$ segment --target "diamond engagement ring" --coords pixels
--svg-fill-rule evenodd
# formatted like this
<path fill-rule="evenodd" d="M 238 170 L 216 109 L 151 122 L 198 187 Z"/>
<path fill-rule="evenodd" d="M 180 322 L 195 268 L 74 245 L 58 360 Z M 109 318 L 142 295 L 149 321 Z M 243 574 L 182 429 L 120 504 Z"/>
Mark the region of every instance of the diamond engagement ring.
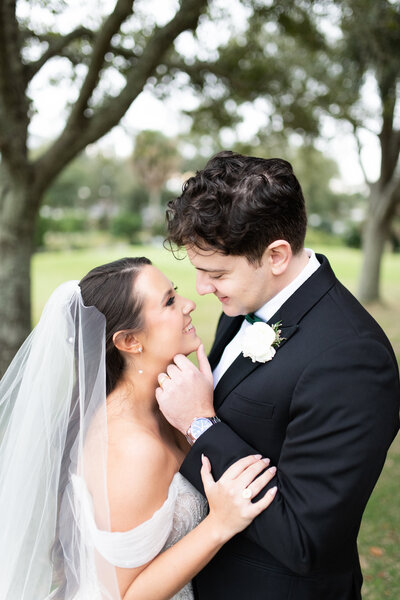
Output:
<path fill-rule="evenodd" d="M 250 488 L 248 487 L 244 489 L 241 494 L 244 499 L 248 499 L 252 497 L 252 492 Z"/>

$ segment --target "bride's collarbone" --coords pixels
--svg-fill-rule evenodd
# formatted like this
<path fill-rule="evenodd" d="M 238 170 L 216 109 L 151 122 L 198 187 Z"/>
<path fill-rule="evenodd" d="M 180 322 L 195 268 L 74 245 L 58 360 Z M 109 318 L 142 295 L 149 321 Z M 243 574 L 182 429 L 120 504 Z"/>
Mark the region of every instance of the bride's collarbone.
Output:
<path fill-rule="evenodd" d="M 147 442 L 150 442 L 151 447 L 157 448 L 157 455 L 160 451 L 164 456 L 164 459 L 173 473 L 179 470 L 180 466 L 184 459 L 187 451 L 184 445 L 186 441 L 184 437 L 167 423 L 155 417 L 154 419 L 138 419 L 133 417 L 127 418 L 121 415 L 120 419 L 115 417 L 108 423 L 108 430 L 109 452 L 117 451 L 118 455 L 127 446 L 134 451 L 135 447 L 139 450 L 144 443 L 148 446 Z"/>

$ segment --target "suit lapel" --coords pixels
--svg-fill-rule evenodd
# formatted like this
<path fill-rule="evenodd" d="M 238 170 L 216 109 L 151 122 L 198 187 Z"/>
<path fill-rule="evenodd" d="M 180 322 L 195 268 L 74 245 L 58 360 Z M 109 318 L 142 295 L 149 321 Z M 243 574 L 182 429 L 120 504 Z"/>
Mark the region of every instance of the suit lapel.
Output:
<path fill-rule="evenodd" d="M 243 321 L 243 316 L 235 317 L 228 317 L 223 314 L 218 326 L 216 338 L 208 357 L 212 370 L 214 370 L 218 363 L 226 346 L 234 337 L 240 328 Z"/>
<path fill-rule="evenodd" d="M 218 409 L 227 395 L 251 373 L 265 363 L 255 362 L 253 363 L 250 358 L 245 358 L 241 353 L 230 366 L 219 381 L 214 391 L 214 405 L 215 409 Z M 298 326 L 294 325 L 295 326 L 281 327 L 281 335 L 284 339 L 276 350 L 279 352 L 281 348 L 297 330 Z"/>
<path fill-rule="evenodd" d="M 281 320 L 281 335 L 284 339 L 277 350 L 278 353 L 283 345 L 287 343 L 300 327 L 301 320 L 312 308 L 329 290 L 337 281 L 327 259 L 322 255 L 316 255 L 322 265 L 282 306 L 268 322 L 269 326 Z M 248 358 L 244 358 L 241 353 L 230 366 L 219 381 L 214 391 L 214 403 L 216 410 L 220 407 L 227 395 L 258 367 L 269 363 L 254 363 Z M 240 327 L 236 325 L 236 329 L 230 328 L 229 333 L 235 332 L 230 337 L 225 334 L 218 339 L 218 343 L 214 344 L 213 350 L 219 350 L 213 356 L 215 363 L 211 366 L 214 370 L 226 345 L 233 337 Z M 232 320 L 243 320 L 238 317 Z"/>
<path fill-rule="evenodd" d="M 217 411 L 226 397 L 235 387 L 252 372 L 259 367 L 261 363 L 254 363 L 248 358 L 244 358 L 241 353 L 230 366 L 219 381 L 214 391 L 214 407 Z"/>

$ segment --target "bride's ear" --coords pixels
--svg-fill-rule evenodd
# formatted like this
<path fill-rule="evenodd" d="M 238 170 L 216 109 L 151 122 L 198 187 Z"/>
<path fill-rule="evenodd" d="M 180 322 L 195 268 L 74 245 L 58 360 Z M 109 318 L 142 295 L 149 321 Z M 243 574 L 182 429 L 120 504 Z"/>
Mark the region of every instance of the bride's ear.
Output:
<path fill-rule="evenodd" d="M 117 331 L 113 336 L 113 342 L 116 348 L 122 352 L 124 352 L 132 354 L 136 354 L 142 352 L 142 345 L 139 341 L 131 331 Z"/>

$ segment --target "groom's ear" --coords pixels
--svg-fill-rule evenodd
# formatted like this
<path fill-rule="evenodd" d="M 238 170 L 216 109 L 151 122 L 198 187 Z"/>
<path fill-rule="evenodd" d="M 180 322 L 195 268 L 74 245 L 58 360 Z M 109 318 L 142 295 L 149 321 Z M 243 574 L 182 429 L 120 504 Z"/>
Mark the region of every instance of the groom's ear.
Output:
<path fill-rule="evenodd" d="M 142 345 L 132 332 L 124 330 L 116 332 L 113 336 L 113 342 L 116 348 L 122 352 L 127 352 L 131 354 L 135 354 L 141 352 Z"/>
<path fill-rule="evenodd" d="M 285 240 L 276 240 L 269 245 L 266 250 L 265 254 L 269 264 L 272 274 L 278 276 L 284 273 L 288 267 L 290 263 L 292 256 L 292 250 L 290 244 Z"/>

